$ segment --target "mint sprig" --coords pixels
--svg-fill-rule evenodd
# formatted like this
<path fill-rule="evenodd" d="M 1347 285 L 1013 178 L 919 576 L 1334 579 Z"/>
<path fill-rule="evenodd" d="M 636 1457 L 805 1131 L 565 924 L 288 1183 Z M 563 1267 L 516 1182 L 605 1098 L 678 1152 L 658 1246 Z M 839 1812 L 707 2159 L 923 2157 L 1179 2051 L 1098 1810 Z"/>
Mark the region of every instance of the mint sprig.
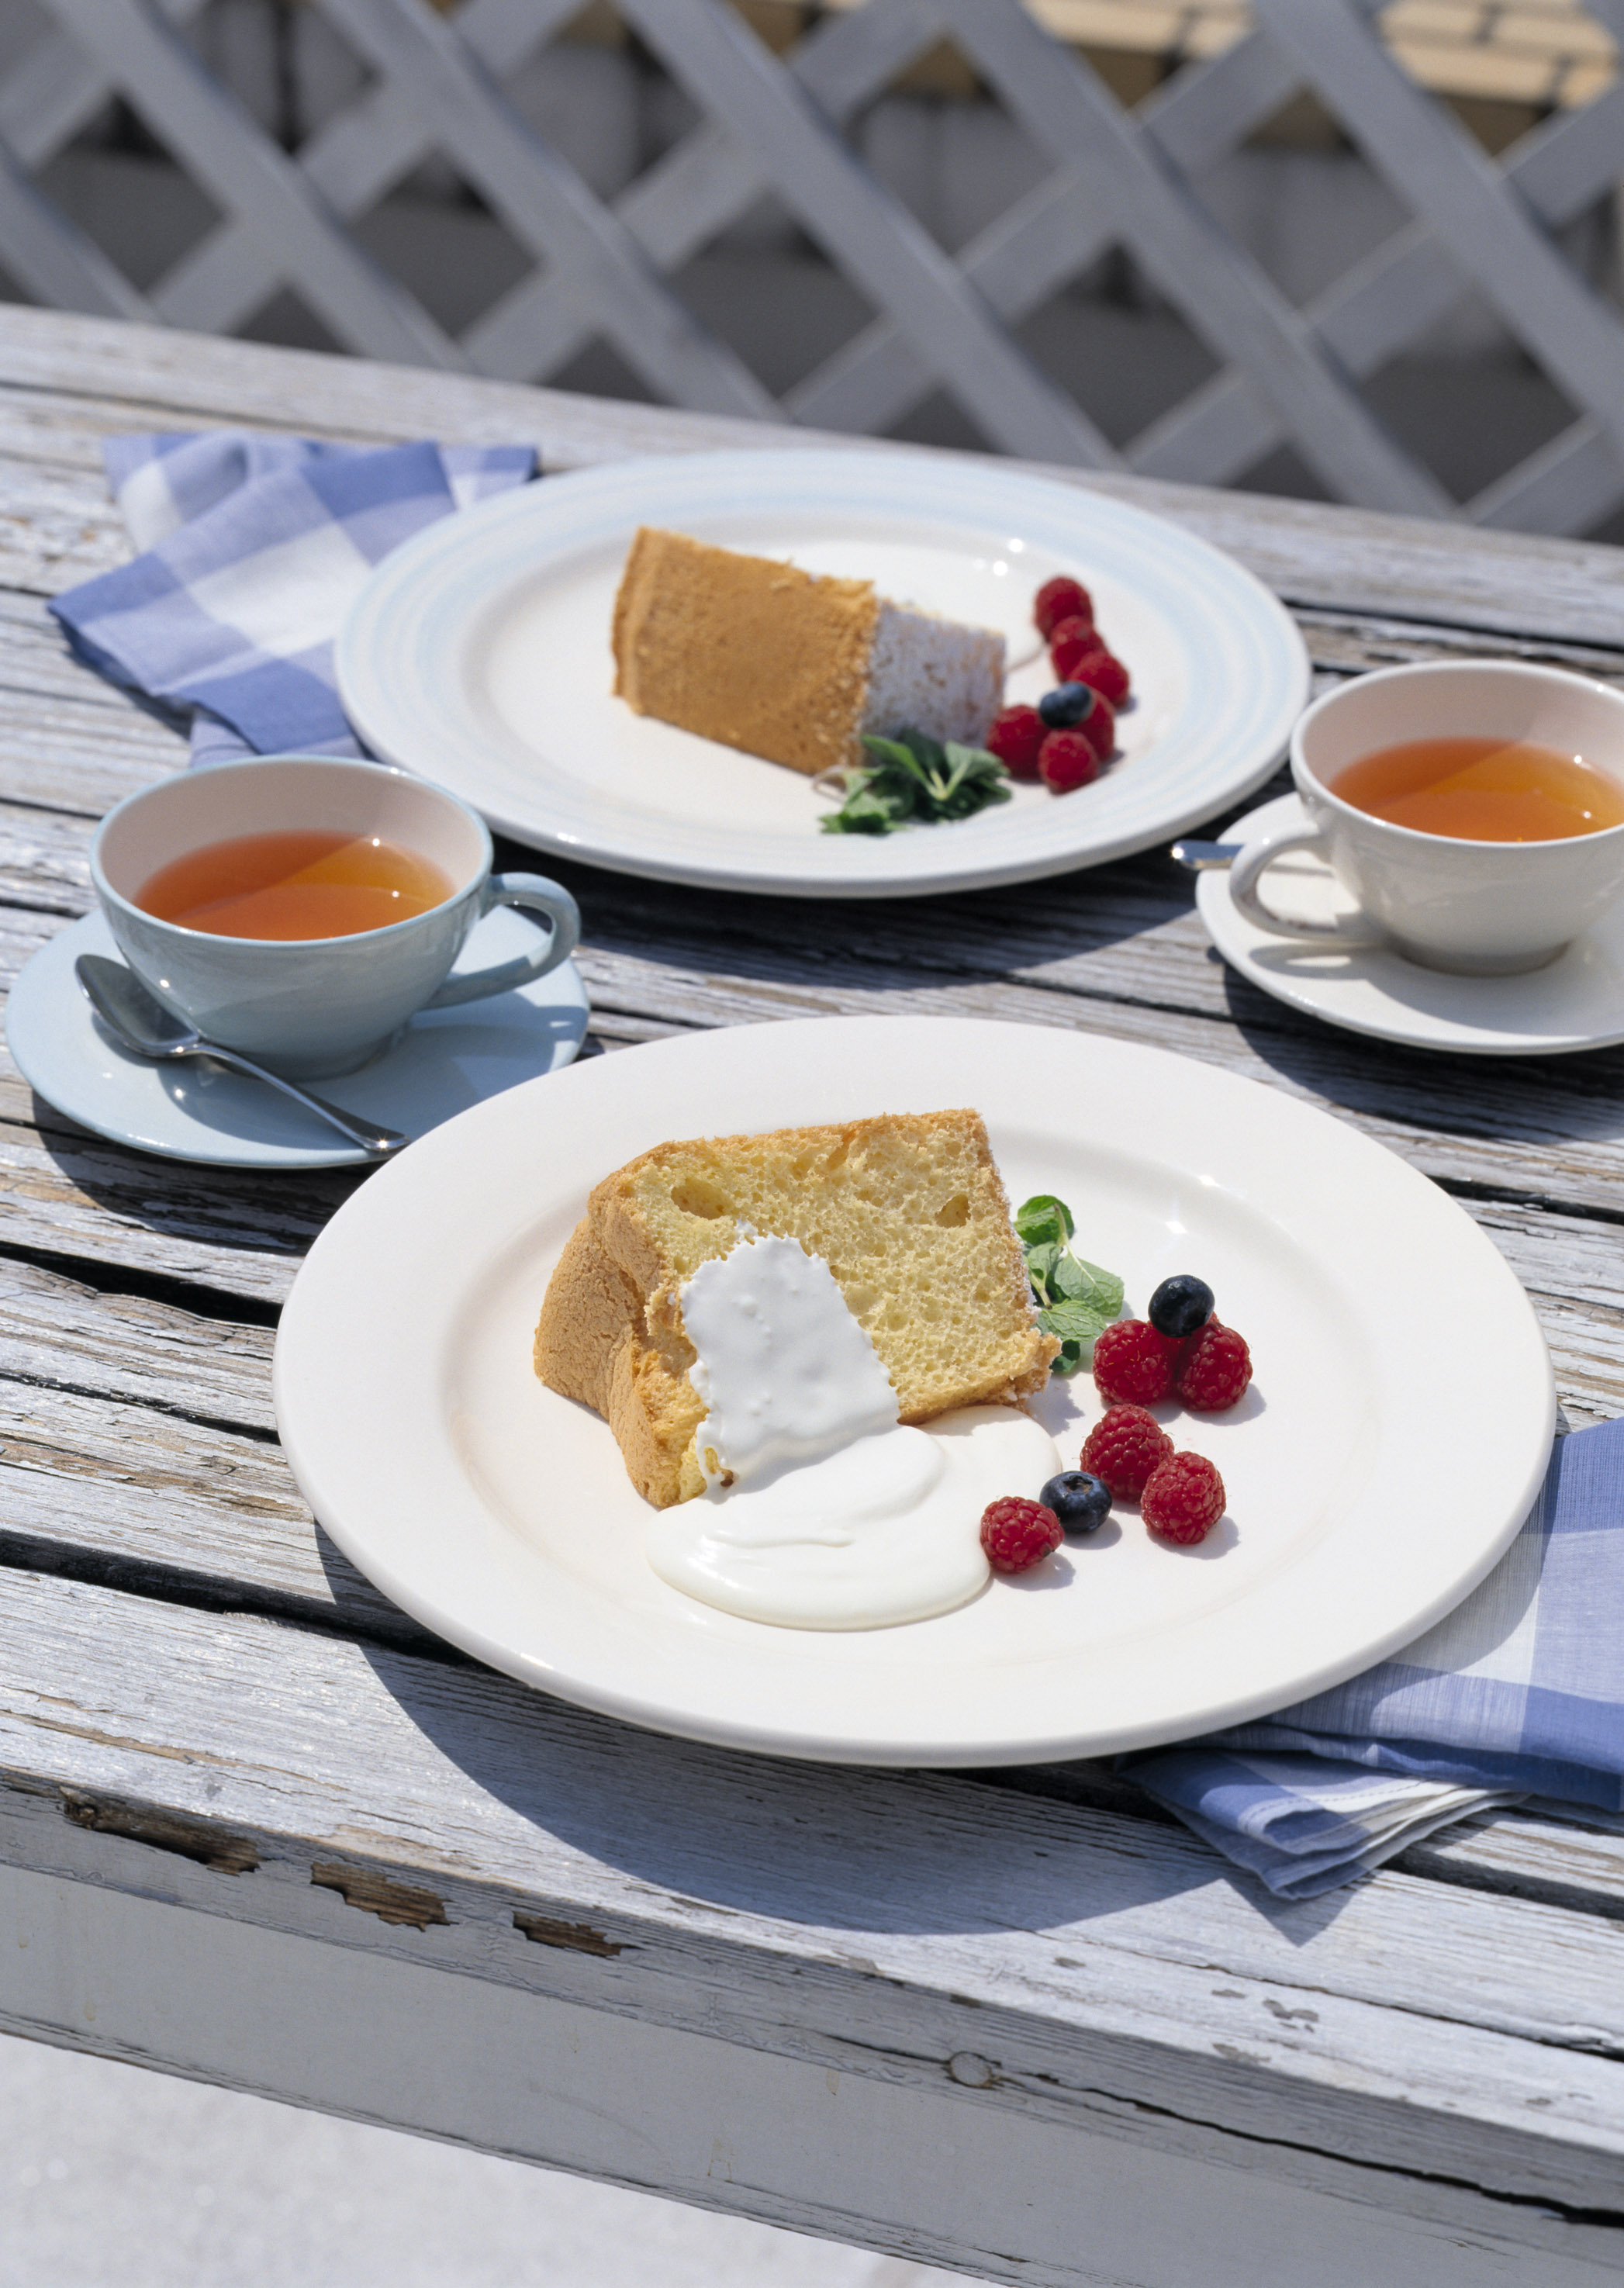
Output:
<path fill-rule="evenodd" d="M 840 807 L 820 821 L 822 831 L 882 835 L 906 824 L 952 822 L 1011 798 L 1005 767 L 988 751 L 943 742 L 907 727 L 893 739 L 865 735 L 863 743 L 875 760 L 851 767 L 845 776 L 845 798 Z"/>
<path fill-rule="evenodd" d="M 1121 1314 L 1125 1298 L 1122 1279 L 1072 1254 L 1067 1244 L 1075 1231 L 1073 1220 L 1066 1205 L 1055 1196 L 1034 1196 L 1018 1209 L 1013 1224 L 1023 1250 L 1040 1327 L 1061 1339 L 1061 1350 L 1050 1366 L 1052 1373 L 1068 1376 L 1090 1362 L 1094 1340 Z"/>

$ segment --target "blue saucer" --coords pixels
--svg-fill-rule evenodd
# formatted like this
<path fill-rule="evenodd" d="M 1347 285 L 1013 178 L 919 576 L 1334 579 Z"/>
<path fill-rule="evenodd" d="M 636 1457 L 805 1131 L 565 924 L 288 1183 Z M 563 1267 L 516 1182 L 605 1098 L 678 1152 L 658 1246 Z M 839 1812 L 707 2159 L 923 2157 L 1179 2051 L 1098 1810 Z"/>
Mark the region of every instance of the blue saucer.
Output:
<path fill-rule="evenodd" d="M 259 1083 L 204 1061 L 155 1064 L 128 1053 L 105 1030 L 78 987 L 73 964 L 84 952 L 120 957 L 105 920 L 99 910 L 64 928 L 30 959 L 12 988 L 5 1032 L 12 1060 L 29 1084 L 57 1109 L 104 1138 L 161 1156 L 221 1166 L 290 1169 L 367 1164 L 366 1156 L 319 1119 Z M 317 1085 L 333 1102 L 416 1138 L 479 1101 L 574 1061 L 590 1020 L 585 989 L 572 962 L 519 990 L 413 1018 L 400 1042 L 361 1070 Z M 535 943 L 535 926 L 510 910 L 497 909 L 477 926 L 456 966 L 476 968 L 527 950 Z"/>

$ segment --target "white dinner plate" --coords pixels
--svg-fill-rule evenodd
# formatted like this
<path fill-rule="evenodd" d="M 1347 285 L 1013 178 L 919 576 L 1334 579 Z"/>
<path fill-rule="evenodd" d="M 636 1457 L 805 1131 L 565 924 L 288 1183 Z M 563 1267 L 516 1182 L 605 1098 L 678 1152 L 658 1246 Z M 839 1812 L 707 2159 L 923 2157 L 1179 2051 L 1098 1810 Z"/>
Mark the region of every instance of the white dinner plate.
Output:
<path fill-rule="evenodd" d="M 4 1013 L 7 1046 L 24 1078 L 50 1103 L 98 1135 L 162 1156 L 215 1165 L 268 1171 L 369 1164 L 368 1156 L 323 1121 L 265 1084 L 210 1061 L 154 1062 L 125 1048 L 95 1015 L 77 982 L 74 965 L 81 953 L 123 958 L 99 909 L 62 928 L 29 959 L 12 986 Z M 578 1052 L 590 1020 L 586 994 L 572 962 L 566 961 L 528 985 L 480 1001 L 414 1016 L 395 1045 L 360 1070 L 321 1084 L 320 1092 L 345 1108 L 416 1138 L 499 1091 L 562 1069 Z M 495 909 L 477 924 L 453 971 L 479 968 L 529 951 L 535 927 L 513 909 Z"/>
<path fill-rule="evenodd" d="M 564 475 L 494 497 L 425 529 L 381 562 L 353 604 L 337 647 L 337 678 L 345 709 L 373 752 L 432 777 L 529 846 L 652 878 L 795 895 L 881 896 L 1013 882 L 1098 863 L 1168 838 L 1245 797 L 1276 763 L 1308 694 L 1309 665 L 1296 626 L 1271 592 L 1232 559 L 1171 524 L 1095 492 L 947 456 L 776 449 L 633 460 Z M 869 577 L 891 598 L 1007 633 L 1014 672 L 1009 697 L 1034 702 L 1053 681 L 1030 618 L 1036 589 L 1062 570 L 1090 587 L 1101 631 L 1130 668 L 1137 698 L 1119 720 L 1121 757 L 1094 786 L 1060 797 L 1034 783 L 970 820 L 871 838 L 820 832 L 829 803 L 800 775 L 634 713 L 612 695 L 611 609 L 628 545 L 639 523 L 669 526 L 725 546 L 790 560 L 811 572 Z"/>
<path fill-rule="evenodd" d="M 1095 1036 L 974 1021 L 863 1018 L 780 1022 L 685 1036 L 594 1061 L 471 1109 L 371 1178 L 317 1239 L 283 1314 L 274 1361 L 277 1420 L 297 1481 L 321 1522 L 369 1578 L 419 1620 L 487 1663 L 572 1701 L 680 1736 L 819 1760 L 901 1765 L 994 1764 L 1105 1753 L 1200 1733 L 1325 1688 L 1416 1636 L 1475 1586 L 1511 1539 L 1541 1482 L 1554 1426 L 1552 1370 L 1528 1300 L 1493 1245 L 1441 1190 L 1348 1125 L 1279 1093 L 1162 1053 Z M 1196 1418 L 1163 1407 L 1177 1445 L 1213 1458 L 1229 1491 L 1229 1514 L 1195 1550 L 1151 1541 L 1132 1506 L 1022 1577 L 994 1580 L 971 1604 L 929 1621 L 856 1633 L 800 1632 L 744 1620 L 688 1599 L 657 1577 L 644 1553 L 652 1521 L 601 1418 L 544 1389 L 531 1371 L 531 1337 L 551 1268 L 598 1179 L 661 1139 L 969 1104 L 983 1110 L 1012 1202 L 1042 1190 L 1070 1201 L 1081 1253 L 1124 1275 L 1134 1309 L 1165 1275 L 1197 1271 L 1253 1347 L 1256 1384 L 1232 1415 Z M 1053 1383 L 1040 1403 L 1070 1464 L 1097 1403 L 1087 1382 Z"/>
<path fill-rule="evenodd" d="M 1260 989 L 1291 1006 L 1356 1033 L 1430 1050 L 1476 1055 L 1554 1055 L 1624 1043 L 1624 898 L 1543 969 L 1511 976 L 1466 976 L 1429 969 L 1383 946 L 1339 948 L 1269 934 L 1240 913 L 1230 898 L 1227 870 L 1213 866 L 1198 877 L 1197 901 L 1202 921 L 1224 959 Z M 1354 903 L 1318 852 L 1301 848 L 1282 855 L 1269 870 L 1267 898 L 1281 913 L 1320 921 L 1354 911 Z M 1261 807 L 1225 830 L 1225 839 L 1238 843 L 1297 827 L 1306 815 L 1294 793 Z"/>

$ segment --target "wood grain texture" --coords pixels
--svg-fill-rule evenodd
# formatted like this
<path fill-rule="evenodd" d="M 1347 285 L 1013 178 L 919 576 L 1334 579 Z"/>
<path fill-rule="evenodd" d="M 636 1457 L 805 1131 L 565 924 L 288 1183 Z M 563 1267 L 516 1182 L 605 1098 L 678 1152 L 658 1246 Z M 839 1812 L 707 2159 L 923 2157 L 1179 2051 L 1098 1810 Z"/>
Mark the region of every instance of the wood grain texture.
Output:
<path fill-rule="evenodd" d="M 1544 2214 L 1508 2243 L 1501 2204 L 1436 2183 L 1415 2189 L 1420 2213 L 1397 2209 L 1383 2173 L 1334 2156 L 1293 2157 L 1290 2181 L 1258 2172 L 1256 2144 L 1204 2125 L 1173 2136 L 1126 2105 L 1060 2123 L 984 2102 L 993 2062 L 966 2051 L 907 2081 L 836 2068 L 561 1998 L 449 1976 L 428 1962 L 346 1948 L 337 1933 L 293 1935 L 110 1884 L 107 1857 L 145 1851 L 116 1831 L 99 1834 L 98 1879 L 67 1879 L 0 1864 L 0 1924 L 16 1942 L 0 1952 L 0 2028 L 45 2040 L 566 2169 L 883 2251 L 902 2260 L 875 2276 L 913 2281 L 915 2259 L 1055 2288 L 1244 2288 L 1263 2277 L 1319 2288 L 1367 2288 L 1374 2266 L 1390 2288 L 1477 2288 L 1538 2275 L 1542 2288 L 1603 2288 L 1615 2236 L 1595 2224 Z"/>
<path fill-rule="evenodd" d="M 1562 1908 L 1383 1874 L 1339 1900 L 1285 1908 L 1233 1880 L 1182 1830 L 1132 1823 L 952 1779 L 764 1764 L 629 1732 L 476 1671 L 153 1603 L 85 1585 L 0 1575 L 5 1685 L 0 1768 L 29 1776 L 0 1854 L 44 1870 L 82 1874 L 116 1838 L 29 1812 L 54 1796 L 114 1804 L 252 1846 L 257 1870 L 210 1885 L 216 1911 L 272 1928 L 332 1932 L 337 1899 L 312 1899 L 311 1865 L 340 1863 L 437 1900 L 447 1922 L 418 1928 L 345 1908 L 344 1943 L 672 2024 L 881 2080 L 932 2080 L 961 2052 L 992 2062 L 992 2100 L 1052 2122 L 1162 2107 L 1177 2126 L 1327 2147 L 1393 2172 L 1392 2205 L 1411 2201 L 1420 2124 L 1432 2172 L 1514 2201 L 1606 2208 L 1624 2133 L 1617 2069 L 1624 1929 Z M 515 1911 L 580 1921 L 623 1950 L 614 1958 L 534 1943 L 514 1930 Z M 195 1896 L 194 1855 L 148 1852 L 148 1895 Z"/>

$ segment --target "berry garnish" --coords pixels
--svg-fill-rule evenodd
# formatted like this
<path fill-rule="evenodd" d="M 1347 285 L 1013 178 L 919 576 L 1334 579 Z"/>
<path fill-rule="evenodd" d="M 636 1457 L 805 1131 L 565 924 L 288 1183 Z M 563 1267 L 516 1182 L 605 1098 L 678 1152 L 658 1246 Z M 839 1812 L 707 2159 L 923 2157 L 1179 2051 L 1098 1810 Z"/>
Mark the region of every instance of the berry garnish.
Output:
<path fill-rule="evenodd" d="M 1015 1573 L 1029 1569 L 1060 1545 L 1064 1535 L 1054 1510 L 1027 1498 L 1010 1496 L 994 1500 L 983 1512 L 980 1528 L 980 1544 L 994 1572 Z"/>
<path fill-rule="evenodd" d="M 1113 1405 L 1089 1434 L 1080 1455 L 1081 1468 L 1101 1478 L 1116 1498 L 1136 1498 L 1156 1467 L 1173 1453 L 1172 1440 L 1142 1405 Z"/>
<path fill-rule="evenodd" d="M 1222 1478 L 1212 1462 L 1193 1452 L 1176 1452 L 1160 1464 L 1145 1484 L 1141 1498 L 1141 1513 L 1147 1527 L 1161 1537 L 1181 1545 L 1200 1543 L 1224 1513 L 1226 1498 Z"/>
<path fill-rule="evenodd" d="M 1192 1275 L 1178 1275 L 1162 1281 L 1151 1297 L 1146 1315 L 1150 1323 L 1161 1334 L 1182 1340 L 1192 1335 L 1210 1318 L 1216 1299 L 1209 1285 Z"/>
<path fill-rule="evenodd" d="M 1185 1345 L 1176 1372 L 1176 1394 L 1186 1407 L 1198 1411 L 1221 1411 L 1236 1405 L 1252 1379 L 1249 1349 L 1241 1335 L 1211 1317 Z"/>
<path fill-rule="evenodd" d="M 1091 713 L 1097 703 L 1097 695 L 1087 683 L 1059 684 L 1038 702 L 1037 712 L 1050 729 L 1075 727 Z"/>
<path fill-rule="evenodd" d="M 1127 698 L 1130 687 L 1129 671 L 1123 663 L 1107 649 L 1102 647 L 1089 652 L 1066 671 L 1076 679 L 1093 688 L 1113 707 L 1120 707 Z M 1058 660 L 1056 671 L 1061 671 Z"/>
<path fill-rule="evenodd" d="M 986 735 L 986 746 L 1007 768 L 1012 777 L 1030 780 L 1038 775 L 1040 751 L 1050 728 L 1037 709 L 1023 704 L 1015 704 L 1002 710 Z"/>
<path fill-rule="evenodd" d="M 1084 729 L 1048 731 L 1039 753 L 1038 774 L 1054 792 L 1066 792 L 1090 783 L 1099 775 L 1100 758 Z"/>
<path fill-rule="evenodd" d="M 1096 1531 L 1110 1511 L 1112 1498 L 1110 1490 L 1100 1477 L 1081 1470 L 1063 1473 L 1050 1480 L 1043 1487 L 1039 1499 L 1053 1513 L 1066 1533 L 1087 1535 Z"/>
<path fill-rule="evenodd" d="M 1106 1403 L 1123 1403 L 1146 1407 L 1171 1394 L 1179 1346 L 1144 1320 L 1119 1320 L 1107 1326 L 1094 1341 L 1092 1363 L 1094 1381 Z"/>
<path fill-rule="evenodd" d="M 1034 621 L 1046 642 L 1050 639 L 1053 631 L 1062 621 L 1075 617 L 1091 624 L 1093 614 L 1090 595 L 1076 580 L 1059 575 L 1043 584 L 1034 599 Z"/>
<path fill-rule="evenodd" d="M 1050 656 L 1058 680 L 1077 679 L 1077 669 L 1084 662 L 1107 651 L 1104 640 L 1089 622 L 1075 617 L 1062 621 L 1050 638 Z"/>

